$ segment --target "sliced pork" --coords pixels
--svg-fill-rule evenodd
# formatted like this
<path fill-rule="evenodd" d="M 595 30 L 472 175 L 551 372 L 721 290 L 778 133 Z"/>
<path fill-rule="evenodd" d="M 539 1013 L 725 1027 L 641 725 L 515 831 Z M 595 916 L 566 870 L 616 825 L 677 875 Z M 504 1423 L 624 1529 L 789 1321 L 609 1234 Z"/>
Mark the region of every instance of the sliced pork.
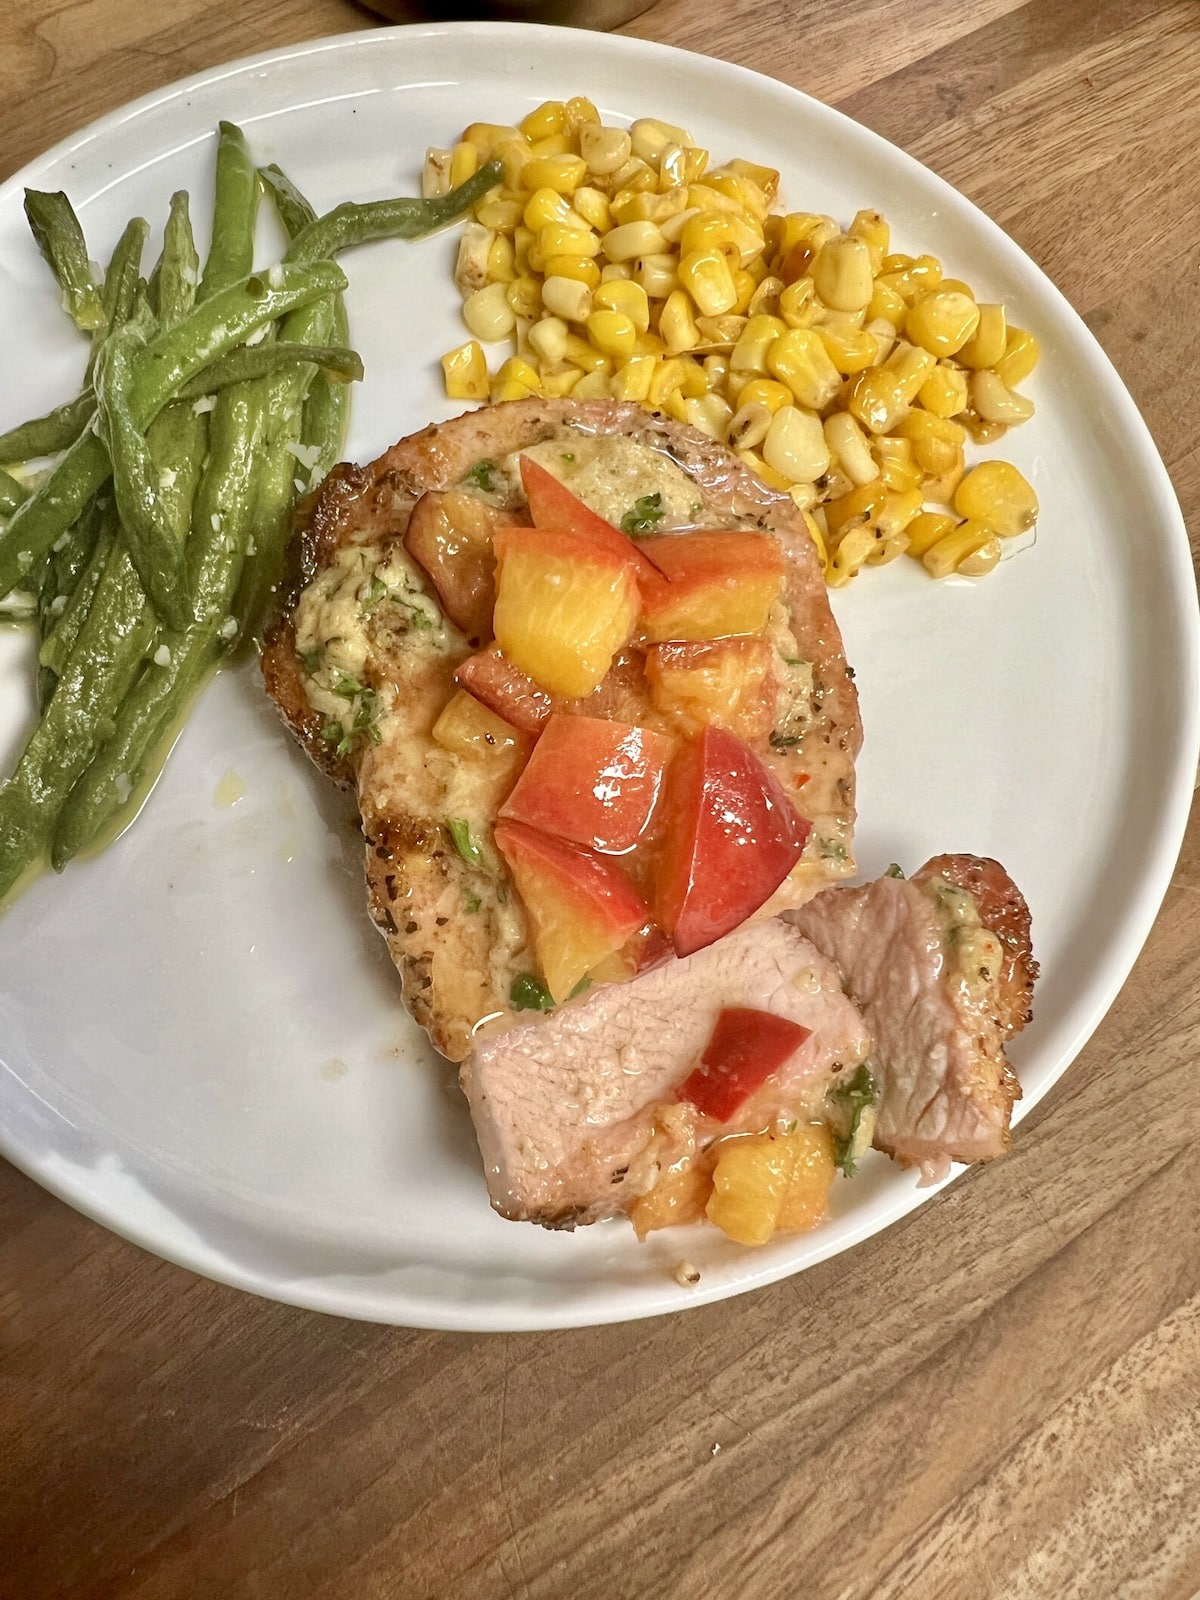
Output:
<path fill-rule="evenodd" d="M 1004 1044 L 1029 1019 L 1031 991 L 1038 967 L 1031 957 L 1029 911 L 1022 896 L 998 862 L 962 855 L 933 858 L 910 880 L 888 876 L 866 886 L 826 890 L 785 917 L 835 963 L 849 995 L 861 1009 L 874 1039 L 874 1066 L 881 1090 L 873 1142 L 902 1162 L 917 1165 L 929 1182 L 944 1177 L 952 1162 L 985 1162 L 1007 1149 L 1012 1107 L 1021 1090 L 1004 1054 Z"/>
<path fill-rule="evenodd" d="M 835 968 L 795 928 L 775 919 L 743 929 L 683 960 L 674 960 L 625 984 L 607 985 L 585 1000 L 483 1039 L 461 1070 L 461 1083 L 469 1101 L 493 1206 L 505 1217 L 567 1228 L 625 1211 L 668 1168 L 691 1158 L 716 1136 L 764 1129 L 780 1117 L 819 1118 L 831 1087 L 851 1076 L 870 1051 L 870 1037 L 859 1012 L 845 997 Z M 715 1123 L 675 1097 L 676 1090 L 698 1063 L 719 1012 L 729 1006 L 772 1012 L 809 1028 L 810 1036 L 727 1122 Z"/>

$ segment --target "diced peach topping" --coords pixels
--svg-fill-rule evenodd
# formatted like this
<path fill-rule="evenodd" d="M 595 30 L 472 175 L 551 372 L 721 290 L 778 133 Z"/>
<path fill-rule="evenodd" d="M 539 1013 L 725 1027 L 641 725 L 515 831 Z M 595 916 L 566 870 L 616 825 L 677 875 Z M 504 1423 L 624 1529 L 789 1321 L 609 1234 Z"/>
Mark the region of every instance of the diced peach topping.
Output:
<path fill-rule="evenodd" d="M 632 562 L 578 534 L 559 529 L 508 527 L 498 530 L 493 540 L 498 562 L 497 596 L 494 617 L 495 639 L 509 660 L 549 692 L 578 697 L 591 693 L 604 678 L 617 651 L 630 639 L 638 619 L 639 593 Z"/>
<path fill-rule="evenodd" d="M 432 582 L 446 617 L 475 643 L 483 643 L 492 636 L 492 613 L 495 599 L 493 537 L 496 528 L 512 521 L 511 515 L 464 491 L 427 491 L 414 505 L 404 537 L 405 550 L 422 566 Z"/>
<path fill-rule="evenodd" d="M 705 1215 L 705 1206 L 712 1193 L 713 1185 L 711 1173 L 705 1163 L 692 1160 L 685 1164 L 667 1169 L 649 1191 L 635 1200 L 629 1210 L 629 1216 L 639 1239 L 644 1239 L 649 1232 L 666 1227 L 699 1221 Z"/>
<path fill-rule="evenodd" d="M 498 776 L 514 777 L 526 762 L 533 740 L 497 714 L 465 690 L 459 688 L 451 698 L 433 726 L 432 737 L 444 749 L 475 762 L 483 763 Z"/>
<path fill-rule="evenodd" d="M 706 1215 L 729 1237 L 742 1245 L 762 1245 L 777 1231 L 806 1231 L 823 1219 L 836 1169 L 831 1135 L 826 1125 L 801 1125 L 790 1132 L 731 1138 L 720 1143 L 713 1178 L 713 1192 L 706 1205 Z"/>
<path fill-rule="evenodd" d="M 652 645 L 646 652 L 646 675 L 652 702 L 657 709 L 679 721 L 687 731 L 697 731 L 707 725 L 722 726 L 750 744 L 767 736 L 775 721 L 771 678 L 774 652 L 768 640 L 754 637 L 736 637 L 705 641 L 677 641 Z"/>
<path fill-rule="evenodd" d="M 763 634 L 780 591 L 785 568 L 782 553 L 775 539 L 766 533 L 733 530 L 658 536 L 641 541 L 640 547 L 662 574 L 661 580 L 642 582 L 642 623 L 649 642 L 676 640 L 709 640 L 727 636 Z"/>
<path fill-rule="evenodd" d="M 556 1002 L 567 999 L 585 977 L 612 979 L 633 975 L 637 956 L 622 960 L 627 945 L 649 920 L 647 908 L 621 869 L 601 856 L 517 822 L 502 819 L 495 825 L 495 842 L 506 861 L 532 927 L 536 957 L 548 989 Z"/>

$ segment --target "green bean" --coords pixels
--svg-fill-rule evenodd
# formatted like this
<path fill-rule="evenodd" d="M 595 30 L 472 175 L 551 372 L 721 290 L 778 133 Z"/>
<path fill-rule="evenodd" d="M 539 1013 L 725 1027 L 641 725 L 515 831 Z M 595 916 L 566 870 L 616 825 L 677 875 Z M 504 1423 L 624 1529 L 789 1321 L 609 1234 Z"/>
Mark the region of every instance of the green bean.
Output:
<path fill-rule="evenodd" d="M 82 230 L 75 212 L 65 193 L 38 191 L 26 188 L 24 208 L 34 239 L 60 286 L 64 308 L 79 329 L 89 332 L 102 324 L 104 314 L 102 301 Z"/>
<path fill-rule="evenodd" d="M 96 374 L 100 430 L 108 452 L 124 542 L 145 591 L 159 617 L 172 628 L 186 627 L 190 612 L 183 551 L 167 521 L 159 491 L 158 470 L 130 409 L 135 359 L 140 340 L 130 328 L 114 331 L 106 340 Z"/>
<path fill-rule="evenodd" d="M 161 633 L 155 655 L 117 713 L 111 738 L 78 779 L 58 817 L 51 849 L 51 862 L 58 871 L 107 824 L 137 787 L 166 734 L 233 635 L 229 614 L 253 528 L 255 498 L 253 467 L 260 445 L 265 414 L 259 385 L 245 385 L 223 392 L 211 416 L 208 460 L 196 499 L 187 548 L 190 580 L 196 599 L 197 620 L 183 630 Z"/>
<path fill-rule="evenodd" d="M 305 228 L 316 221 L 317 215 L 311 204 L 286 174 L 275 163 L 259 169 L 259 178 L 271 196 L 289 239 L 293 239 Z"/>
<path fill-rule="evenodd" d="M 441 197 L 389 199 L 363 203 L 343 203 L 308 225 L 293 239 L 283 259 L 297 261 L 332 258 L 351 246 L 386 238 L 417 239 L 457 219 L 503 179 L 503 167 L 499 161 L 491 161 L 451 192 Z"/>
<path fill-rule="evenodd" d="M 0 468 L 0 514 L 7 516 L 12 514 L 28 497 L 29 491 L 19 480 Z"/>
<path fill-rule="evenodd" d="M 195 302 L 199 277 L 199 258 L 196 251 L 190 218 L 189 197 L 186 191 L 177 191 L 171 198 L 168 219 L 164 229 L 163 247 L 154 274 L 154 307 L 160 326 L 166 330 L 179 324 L 191 310 Z"/>
<path fill-rule="evenodd" d="M 89 388 L 75 398 L 41 417 L 30 420 L 0 435 L 0 462 L 21 463 L 59 453 L 68 448 L 77 440 L 95 413 L 95 395 Z"/>
<path fill-rule="evenodd" d="M 40 641 L 36 694 L 40 711 L 45 708 L 63 664 L 85 618 L 110 549 L 116 537 L 115 509 L 109 496 L 94 497 L 81 517 L 58 542 L 47 557 L 38 597 L 37 615 Z"/>
<path fill-rule="evenodd" d="M 104 279 L 101 296 L 104 315 L 102 321 L 94 331 L 92 349 L 88 364 L 85 385 L 90 380 L 103 338 L 113 329 L 124 325 L 133 315 L 141 280 L 141 260 L 150 225 L 143 219 L 134 217 L 126 226 L 113 251 Z"/>
<path fill-rule="evenodd" d="M 234 123 L 222 121 L 219 126 L 211 241 L 196 299 L 201 302 L 249 274 L 253 264 L 254 233 L 259 181 L 242 132 Z"/>
<path fill-rule="evenodd" d="M 138 353 L 129 408 L 136 425 L 144 428 L 184 383 L 262 326 L 296 308 L 343 290 L 347 281 L 336 265 L 326 262 L 303 266 L 282 266 L 272 273 L 273 282 L 255 274 L 197 306 L 178 327 L 163 332 Z M 22 581 L 109 478 L 109 460 L 102 442 L 87 430 L 71 445 L 49 478 L 16 511 L 0 537 L 0 597 Z"/>
<path fill-rule="evenodd" d="M 361 360 L 354 350 L 340 346 L 318 346 L 275 341 L 252 346 L 242 346 L 230 352 L 179 389 L 178 396 L 181 400 L 197 400 L 241 382 L 255 381 L 298 364 L 309 364 L 321 370 L 337 388 L 343 388 L 348 382 L 361 380 L 364 371 Z"/>

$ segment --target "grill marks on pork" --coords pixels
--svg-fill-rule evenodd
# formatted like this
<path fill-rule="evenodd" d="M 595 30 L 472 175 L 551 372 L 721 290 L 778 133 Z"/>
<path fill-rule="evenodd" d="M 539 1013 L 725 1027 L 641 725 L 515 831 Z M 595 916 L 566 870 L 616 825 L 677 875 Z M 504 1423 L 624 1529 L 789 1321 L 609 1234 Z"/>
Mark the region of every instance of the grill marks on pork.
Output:
<path fill-rule="evenodd" d="M 952 1163 L 992 1160 L 1007 1148 L 1012 1107 L 1021 1090 L 1004 1054 L 1004 1043 L 1027 1022 L 1036 964 L 1030 954 L 1028 909 L 1015 885 L 997 862 L 969 856 L 943 856 L 929 862 L 909 881 L 886 877 L 864 887 L 829 889 L 786 917 L 835 962 L 849 995 L 860 1006 L 874 1039 L 874 1061 L 882 1087 L 874 1144 L 933 1180 L 944 1176 Z"/>
<path fill-rule="evenodd" d="M 780 919 L 742 929 L 700 952 L 641 975 L 628 984 L 603 986 L 585 1000 L 480 1041 L 459 1075 L 472 1112 L 493 1207 L 507 1218 L 566 1228 L 626 1211 L 636 1196 L 649 1190 L 662 1169 L 690 1157 L 715 1136 L 761 1130 L 779 1116 L 819 1117 L 828 1090 L 866 1058 L 871 1042 L 861 1014 L 845 997 L 835 968 L 811 943 Z M 675 1098 L 675 1091 L 696 1065 L 722 1007 L 764 1009 L 804 1025 L 812 1034 L 781 1069 L 750 1097 L 728 1123 L 715 1124 Z"/>
<path fill-rule="evenodd" d="M 502 863 L 490 880 L 457 857 L 444 831 L 447 817 L 461 815 L 452 758 L 431 740 L 429 729 L 453 691 L 458 668 L 523 706 L 534 726 L 546 707 L 472 639 L 479 634 L 474 613 L 461 612 L 466 632 L 447 621 L 435 636 L 405 627 L 403 614 L 385 601 L 365 623 L 369 649 L 360 675 L 381 706 L 376 743 L 361 739 L 341 755 L 327 736 L 328 717 L 311 705 L 294 627 L 298 603 L 354 546 L 406 569 L 412 584 L 430 594 L 434 587 L 404 546 L 414 507 L 426 492 L 457 492 L 472 467 L 552 439 L 615 434 L 668 455 L 692 477 L 707 520 L 768 528 L 780 541 L 787 561 L 784 598 L 792 629 L 813 667 L 815 715 L 795 744 L 760 752 L 790 787 L 797 773 L 809 775 L 799 795 L 802 808 L 846 853 L 825 858 L 813 847 L 765 911 L 796 903 L 853 869 L 854 763 L 862 738 L 856 698 L 813 544 L 791 498 L 767 489 L 730 453 L 699 434 L 632 404 L 530 400 L 474 411 L 401 440 L 372 465 L 335 467 L 299 519 L 280 618 L 264 642 L 265 685 L 301 745 L 326 774 L 357 793 L 363 826 L 369 909 L 401 974 L 404 1000 L 442 1054 L 461 1062 L 471 1049 L 473 1025 L 482 1017 L 506 1010 L 512 977 L 533 966 L 523 913 L 511 892 L 505 900 Z M 593 698 L 572 704 L 581 711 L 659 727 L 662 719 L 650 705 L 641 656 L 628 651 Z M 439 541 L 436 528 L 419 544 L 426 560 Z M 504 796 L 488 796 L 479 809 L 493 816 Z M 515 500 L 505 513 L 525 514 Z"/>

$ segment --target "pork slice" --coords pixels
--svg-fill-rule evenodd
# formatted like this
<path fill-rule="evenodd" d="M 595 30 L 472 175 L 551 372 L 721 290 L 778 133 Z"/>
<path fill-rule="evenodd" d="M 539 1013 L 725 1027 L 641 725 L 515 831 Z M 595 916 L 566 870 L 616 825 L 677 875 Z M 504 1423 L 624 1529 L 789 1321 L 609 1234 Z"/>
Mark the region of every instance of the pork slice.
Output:
<path fill-rule="evenodd" d="M 1004 1053 L 1004 1043 L 1027 1021 L 1036 966 L 1031 957 L 1029 913 L 1021 894 L 999 863 L 970 856 L 942 856 L 926 864 L 910 881 L 888 876 L 863 887 L 828 889 L 785 917 L 835 963 L 849 995 L 859 1004 L 875 1039 L 874 1067 L 881 1091 L 873 1142 L 905 1164 L 916 1164 L 928 1182 L 944 1177 L 952 1163 L 992 1160 L 1007 1148 L 1012 1107 L 1021 1090 Z"/>
<path fill-rule="evenodd" d="M 507 1218 L 566 1228 L 623 1212 L 653 1185 L 660 1171 L 691 1156 L 714 1137 L 763 1129 L 782 1116 L 805 1118 L 820 1115 L 828 1090 L 865 1060 L 871 1044 L 862 1016 L 844 995 L 835 969 L 797 929 L 777 919 L 744 928 L 700 952 L 644 973 L 629 983 L 604 986 L 582 1001 L 481 1040 L 459 1075 L 473 1118 L 493 1207 Z M 720 1010 L 729 1006 L 757 1008 L 794 1021 L 811 1030 L 810 1036 L 729 1121 L 717 1124 L 674 1096 L 677 1088 L 698 1063 Z"/>

